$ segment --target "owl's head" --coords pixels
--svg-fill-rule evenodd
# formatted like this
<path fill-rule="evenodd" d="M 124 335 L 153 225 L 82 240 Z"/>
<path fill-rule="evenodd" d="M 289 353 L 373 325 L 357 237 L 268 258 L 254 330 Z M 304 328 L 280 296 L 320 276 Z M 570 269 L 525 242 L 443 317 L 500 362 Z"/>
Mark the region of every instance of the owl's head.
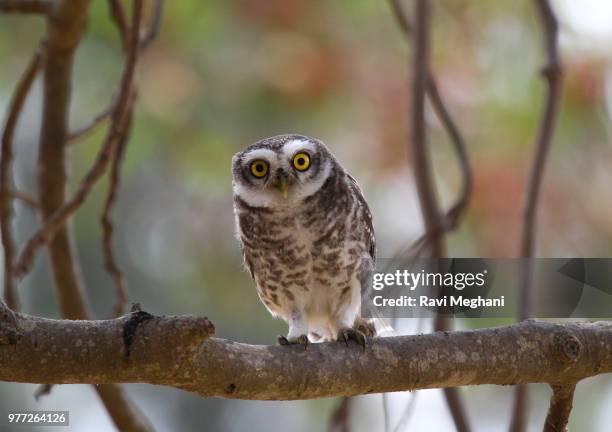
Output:
<path fill-rule="evenodd" d="M 254 207 L 265 207 L 272 208 L 292 206 L 317 192 L 324 184 L 331 174 L 336 163 L 334 157 L 320 140 L 302 135 L 280 135 L 260 140 L 248 146 L 245 150 L 234 155 L 232 161 L 233 193 L 248 204 Z"/>

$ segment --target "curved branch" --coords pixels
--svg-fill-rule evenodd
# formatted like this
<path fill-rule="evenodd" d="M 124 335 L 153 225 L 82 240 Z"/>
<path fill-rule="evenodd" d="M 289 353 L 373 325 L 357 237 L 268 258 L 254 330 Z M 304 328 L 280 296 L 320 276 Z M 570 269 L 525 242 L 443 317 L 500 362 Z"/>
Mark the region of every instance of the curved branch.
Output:
<path fill-rule="evenodd" d="M 425 118 L 425 97 L 427 89 L 434 89 L 434 95 L 438 96 L 435 81 L 431 80 L 429 69 L 430 37 L 430 5 L 428 0 L 417 0 L 416 5 L 414 37 L 414 52 L 412 86 L 411 147 L 414 163 L 415 180 L 425 229 L 424 237 L 428 239 L 427 245 L 432 257 L 437 258 L 445 257 L 445 219 L 441 214 L 438 202 L 434 176 L 432 171 L 427 143 L 427 134 Z M 445 388 L 444 395 L 457 430 L 464 432 L 470 432 L 468 420 L 458 389 L 452 388 Z M 434 330 L 439 331 L 447 331 L 452 329 L 451 321 L 441 316 L 437 316 L 434 321 Z"/>
<path fill-rule="evenodd" d="M 71 232 L 65 224 L 68 217 L 88 195 L 80 189 L 75 198 L 66 202 L 67 169 L 66 144 L 68 133 L 68 116 L 71 98 L 73 65 L 75 52 L 85 31 L 90 5 L 90 0 L 60 1 L 47 18 L 48 29 L 47 46 L 45 54 L 43 88 L 43 109 L 38 158 L 38 187 L 40 208 L 43 219 L 43 226 L 26 245 L 35 246 L 31 251 L 30 266 L 38 248 L 47 243 L 54 280 L 63 316 L 72 319 L 88 319 L 89 312 L 71 239 Z M 121 387 L 116 385 L 96 386 L 96 391 L 103 402 L 110 417 L 119 429 L 133 431 L 149 431 L 151 427 L 140 411 L 129 399 Z M 121 83 L 128 83 L 126 100 L 131 97 L 131 78 L 136 57 L 128 55 Z M 137 23 L 134 28 L 138 28 L 143 0 L 134 0 L 133 21 Z M 15 276 L 24 275 L 31 267 L 18 265 L 19 258 L 15 267 Z M 42 243 L 36 243 L 36 238 L 43 239 Z"/>
<path fill-rule="evenodd" d="M 125 281 L 121 270 L 113 252 L 113 246 L 114 226 L 111 214 L 117 200 L 119 187 L 121 179 L 121 167 L 132 123 L 133 103 L 128 110 L 127 117 L 120 133 L 121 136 L 115 149 L 112 158 L 108 189 L 104 204 L 101 220 L 102 230 L 103 230 L 102 247 L 104 258 L 104 264 L 106 269 L 110 274 L 115 284 L 116 298 L 116 302 L 113 311 L 113 316 L 118 316 L 125 313 L 128 298 L 125 286 Z"/>
<path fill-rule="evenodd" d="M 462 174 L 462 182 L 460 195 L 455 202 L 447 211 L 444 217 L 443 226 L 438 230 L 454 230 L 459 226 L 459 222 L 465 211 L 469 202 L 473 185 L 472 173 L 466 145 L 458 126 L 457 126 L 443 100 L 438 88 L 437 80 L 432 69 L 428 65 L 427 76 L 426 93 L 439 120 L 448 134 L 457 157 Z M 412 37 L 413 29 L 403 8 L 399 0 L 389 0 L 391 10 L 396 21 L 406 38 Z M 419 241 L 427 243 L 432 233 L 423 236 Z M 418 243 L 414 245 L 418 249 Z"/>
<path fill-rule="evenodd" d="M 505 327 L 374 339 L 364 351 L 356 345 L 335 342 L 309 345 L 305 351 L 302 347 L 256 346 L 210 337 L 215 329 L 207 319 L 189 316 L 150 317 L 134 321 L 135 313 L 112 320 L 90 321 L 52 320 L 17 314 L 17 337 L 11 345 L 0 346 L 0 380 L 34 383 L 146 383 L 176 387 L 202 396 L 265 400 L 291 400 L 484 384 L 510 385 L 520 383 L 546 383 L 564 385 L 595 375 L 612 372 L 612 322 L 557 324 L 529 321 Z M 126 356 L 126 329 L 133 331 Z M 0 327 L 10 325 L 6 320 Z"/>
<path fill-rule="evenodd" d="M 536 236 L 537 211 L 547 157 L 552 142 L 561 101 L 562 79 L 562 70 L 558 48 L 558 24 L 548 0 L 534 0 L 544 35 L 544 44 L 547 60 L 542 72 L 547 84 L 547 93 L 545 99 L 532 163 L 527 184 L 523 214 L 523 229 L 521 243 L 521 257 L 527 259 L 522 276 L 520 291 L 519 319 L 530 318 L 533 293 L 533 268 L 531 260 L 534 256 Z M 519 432 L 526 430 L 528 402 L 527 387 L 520 386 L 516 388 L 512 419 L 510 431 Z"/>
<path fill-rule="evenodd" d="M 425 0 L 416 0 L 416 15 L 415 20 L 413 70 L 411 93 L 411 107 L 412 111 L 410 120 L 411 134 L 411 150 L 413 158 L 415 179 L 421 210 L 426 235 L 430 235 L 431 252 L 433 257 L 442 257 L 445 253 L 443 233 L 440 229 L 441 221 L 436 189 L 431 168 L 430 157 L 427 146 L 427 135 L 425 117 L 425 91 L 428 81 L 427 74 L 429 62 L 429 2 Z"/>
<path fill-rule="evenodd" d="M 138 36 L 142 10 L 142 0 L 137 0 L 134 4 L 132 31 L 130 31 L 130 43 L 120 83 L 116 108 L 112 114 L 111 121 L 107 134 L 94 163 L 81 182 L 77 191 L 72 198 L 59 206 L 54 203 L 52 213 L 46 215 L 44 223 L 32 236 L 26 243 L 18 257 L 15 266 L 15 277 L 20 278 L 26 275 L 31 268 L 37 252 L 44 244 L 52 241 L 59 230 L 63 228 L 68 220 L 80 207 L 87 198 L 96 183 L 106 171 L 114 150 L 121 138 L 122 131 L 134 96 L 133 80 L 139 49 L 139 40 Z M 52 148 L 53 153 L 52 157 L 61 157 L 63 167 L 63 154 L 57 154 L 56 149 Z M 64 129 L 61 136 L 62 147 L 66 140 L 67 133 Z M 56 172 L 65 172 L 64 168 L 52 171 Z M 42 185 L 43 190 L 46 185 Z"/>
<path fill-rule="evenodd" d="M 33 209 L 39 209 L 39 205 L 35 198 L 29 194 L 25 192 L 17 190 L 10 190 L 9 193 L 12 197 L 12 198 L 20 201 L 28 206 Z"/>
<path fill-rule="evenodd" d="M 83 126 L 72 132 L 67 138 L 67 143 L 71 144 L 76 142 L 83 137 L 89 133 L 102 123 L 110 118 L 112 113 L 115 108 L 113 99 L 108 107 L 107 107 L 93 118 L 91 119 L 89 123 Z"/>
<path fill-rule="evenodd" d="M 13 212 L 13 201 L 14 195 L 11 191 L 12 174 L 11 169 L 13 154 L 13 140 L 18 120 L 29 92 L 41 66 L 43 43 L 41 45 L 28 64 L 18 83 L 8 111 L 6 122 L 2 133 L 1 142 L 2 155 L 0 163 L 0 228 L 4 253 L 4 297 L 9 307 L 16 310 L 18 303 L 18 295 L 14 292 L 13 281 L 13 265 L 15 250 L 15 244 L 12 237 L 11 224 Z"/>

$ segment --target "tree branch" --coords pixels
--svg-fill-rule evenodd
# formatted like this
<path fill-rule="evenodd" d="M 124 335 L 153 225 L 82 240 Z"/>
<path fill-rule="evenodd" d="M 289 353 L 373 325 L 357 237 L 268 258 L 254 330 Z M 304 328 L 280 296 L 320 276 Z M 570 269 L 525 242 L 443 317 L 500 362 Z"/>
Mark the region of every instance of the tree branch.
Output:
<path fill-rule="evenodd" d="M 4 297 L 10 309 L 17 310 L 18 302 L 18 297 L 14 290 L 13 283 L 13 272 L 15 245 L 12 236 L 11 222 L 13 213 L 13 199 L 14 195 L 11 191 L 12 185 L 12 179 L 11 168 L 13 156 L 13 140 L 18 120 L 32 85 L 41 66 L 43 43 L 41 45 L 28 64 L 17 86 L 9 107 L 7 117 L 1 139 L 2 157 L 0 163 L 0 228 L 4 253 Z"/>
<path fill-rule="evenodd" d="M 544 29 L 547 62 L 542 71 L 547 84 L 547 92 L 543 106 L 543 110 L 536 143 L 533 161 L 527 185 L 523 216 L 523 230 L 521 248 L 521 258 L 530 258 L 534 256 L 537 210 L 546 161 L 552 141 L 561 99 L 562 79 L 562 71 L 558 52 L 557 41 L 558 26 L 553 12 L 547 0 L 534 0 Z M 522 286 L 521 319 L 529 318 L 530 297 L 532 280 L 531 267 L 527 266 L 528 270 L 524 276 Z"/>
<path fill-rule="evenodd" d="M 49 14 L 57 4 L 57 1 L 51 0 L 0 0 L 0 11 L 7 12 L 28 13 Z"/>
<path fill-rule="evenodd" d="M 91 132 L 94 129 L 105 121 L 110 118 L 112 113 L 115 108 L 115 103 L 114 98 L 110 105 L 101 112 L 96 115 L 89 123 L 72 132 L 67 138 L 67 143 L 74 143 L 84 136 Z"/>
<path fill-rule="evenodd" d="M 15 199 L 20 201 L 27 205 L 33 209 L 39 209 L 39 205 L 38 203 L 34 198 L 34 197 L 29 194 L 22 191 L 16 190 L 15 191 L 14 189 L 9 191 L 10 195 Z"/>
<path fill-rule="evenodd" d="M 563 385 L 552 385 L 553 394 L 551 398 L 550 405 L 543 430 L 545 432 L 563 432 L 567 431 L 567 427 L 572 406 L 575 387 L 575 383 L 571 384 Z"/>
<path fill-rule="evenodd" d="M 447 131 L 457 157 L 462 174 L 462 183 L 460 195 L 455 202 L 448 210 L 444 218 L 443 225 L 440 229 L 448 231 L 456 229 L 459 225 L 459 222 L 467 207 L 471 194 L 473 181 L 470 163 L 466 145 L 461 133 L 444 102 L 438 88 L 437 80 L 434 73 L 428 64 L 427 76 L 426 93 L 439 120 Z M 391 10 L 396 21 L 407 40 L 413 36 L 413 28 L 401 4 L 400 0 L 389 0 Z M 426 234 L 421 241 L 427 242 L 429 238 Z"/>
<path fill-rule="evenodd" d="M 142 0 L 135 0 L 132 24 L 134 30 L 130 32 L 130 44 L 119 88 L 116 108 L 112 115 L 111 122 L 107 134 L 94 163 L 80 184 L 78 190 L 71 199 L 66 202 L 59 206 L 53 206 L 53 212 L 46 217 L 43 226 L 38 229 L 27 242 L 17 259 L 15 267 L 15 276 L 19 278 L 28 273 L 32 266 L 36 253 L 44 244 L 53 240 L 57 232 L 61 231 L 72 214 L 77 211 L 89 195 L 93 187 L 105 172 L 110 161 L 115 147 L 120 140 L 133 95 L 133 80 L 137 59 L 139 43 L 138 32 L 142 11 Z M 62 169 L 55 172 L 66 172 L 63 168 L 63 151 L 61 151 Z M 64 129 L 62 136 L 62 144 L 66 141 L 66 132 Z"/>
<path fill-rule="evenodd" d="M 547 92 L 543 106 L 542 116 L 537 137 L 533 162 L 529 175 L 526 192 L 523 214 L 523 229 L 521 245 L 521 257 L 527 259 L 522 276 L 520 292 L 519 319 L 530 318 L 533 293 L 533 268 L 531 260 L 534 256 L 536 232 L 537 210 L 544 173 L 546 161 L 552 141 L 561 100 L 562 80 L 562 69 L 558 49 L 558 25 L 553 11 L 548 0 L 534 0 L 544 34 L 544 44 L 547 60 L 542 72 L 547 84 Z M 515 401 L 510 431 L 514 432 L 522 432 L 526 430 L 528 399 L 527 388 L 523 386 L 518 386 L 515 391 Z"/>
<path fill-rule="evenodd" d="M 112 158 L 108 190 L 104 205 L 101 221 L 103 233 L 102 244 L 105 266 L 106 270 L 110 273 L 115 283 L 116 297 L 117 298 L 113 312 L 113 316 L 118 316 L 125 313 L 128 298 L 123 275 L 113 253 L 113 242 L 114 226 L 111 215 L 113 209 L 117 199 L 119 186 L 121 179 L 121 164 L 123 159 L 128 138 L 132 123 L 133 102 L 128 111 L 128 116 L 120 132 L 120 138 L 118 142 Z"/>
<path fill-rule="evenodd" d="M 349 423 L 350 419 L 350 411 L 352 398 L 348 397 L 342 397 L 338 406 L 334 410 L 331 415 L 328 427 L 328 432 L 350 432 L 350 427 Z"/>
<path fill-rule="evenodd" d="M 440 258 L 445 256 L 444 225 L 441 217 L 437 198 L 437 194 L 427 148 L 427 138 L 425 118 L 425 93 L 427 86 L 431 82 L 428 77 L 429 65 L 429 0 L 417 0 L 415 18 L 413 71 L 412 84 L 412 100 L 411 139 L 415 178 L 428 246 L 432 257 Z M 454 422 L 459 432 L 468 432 L 470 429 L 458 389 L 446 388 L 444 394 Z M 447 317 L 437 316 L 434 321 L 434 330 L 439 331 L 447 331 L 451 329 L 451 324 Z"/>
<path fill-rule="evenodd" d="M 141 49 L 145 49 L 149 46 L 151 42 L 155 40 L 159 33 L 161 26 L 162 19 L 164 6 L 164 0 L 155 0 L 151 17 L 150 17 L 145 33 L 142 35 L 140 43 Z"/>
<path fill-rule="evenodd" d="M 75 210 L 87 194 L 77 193 L 77 198 L 65 203 L 67 180 L 66 144 L 68 133 L 68 115 L 71 97 L 72 70 L 75 51 L 85 31 L 89 7 L 89 0 L 65 0 L 60 2 L 48 16 L 48 41 L 45 55 L 43 89 L 43 109 L 38 160 L 39 171 L 38 178 L 40 208 L 43 219 L 43 229 L 29 241 L 31 257 L 28 265 L 16 265 L 15 276 L 24 276 L 31 266 L 35 251 L 47 242 L 53 275 L 63 316 L 72 319 L 87 319 L 90 315 L 81 283 L 78 267 L 73 251 L 70 232 L 65 223 L 71 212 L 65 209 Z M 103 385 L 95 387 L 114 423 L 120 430 L 139 431 L 150 431 L 150 426 L 142 414 L 129 400 L 121 387 L 114 385 Z M 128 55 L 127 63 L 132 69 L 129 74 L 124 73 L 123 83 L 127 82 L 130 91 L 135 57 Z M 134 6 L 138 11 L 142 6 L 141 0 L 135 0 Z M 50 224 L 53 228 L 51 235 L 45 231 Z M 134 12 L 135 19 L 140 19 L 139 12 Z M 35 242 L 43 238 L 42 244 Z M 46 385 L 52 382 L 43 381 Z M 131 96 L 131 91 L 126 92 Z"/>
<path fill-rule="evenodd" d="M 17 314 L 16 335 L 12 344 L 0 346 L 0 380 L 33 383 L 146 383 L 176 387 L 206 397 L 267 400 L 291 400 L 485 384 L 508 385 L 520 383 L 549 383 L 559 386 L 570 384 L 591 376 L 612 372 L 612 322 L 556 324 L 545 322 L 528 321 L 510 326 L 475 330 L 373 339 L 364 352 L 355 345 L 335 342 L 309 345 L 305 351 L 302 347 L 255 346 L 210 337 L 215 329 L 206 318 L 186 316 L 153 317 L 141 311 L 112 320 L 88 321 L 53 320 Z M 0 330 L 11 326 L 9 320 L 0 322 Z M 135 319 L 141 314 L 148 315 L 148 319 Z M 126 331 L 133 336 L 126 339 Z"/>
<path fill-rule="evenodd" d="M 413 68 L 411 100 L 412 114 L 410 123 L 411 129 L 411 146 L 416 184 L 418 193 L 423 221 L 426 233 L 432 233 L 430 240 L 431 250 L 433 257 L 441 257 L 445 255 L 443 238 L 441 229 L 440 212 L 431 167 L 429 153 L 427 149 L 427 141 L 425 117 L 425 91 L 427 83 L 427 73 L 429 61 L 429 2 L 425 0 L 416 0 L 416 11 L 414 41 L 415 48 L 412 64 Z"/>
<path fill-rule="evenodd" d="M 122 43 L 123 48 L 127 50 L 129 34 L 127 17 L 123 6 L 119 0 L 108 0 L 109 10 L 111 18 L 115 24 L 118 29 L 119 33 Z"/>

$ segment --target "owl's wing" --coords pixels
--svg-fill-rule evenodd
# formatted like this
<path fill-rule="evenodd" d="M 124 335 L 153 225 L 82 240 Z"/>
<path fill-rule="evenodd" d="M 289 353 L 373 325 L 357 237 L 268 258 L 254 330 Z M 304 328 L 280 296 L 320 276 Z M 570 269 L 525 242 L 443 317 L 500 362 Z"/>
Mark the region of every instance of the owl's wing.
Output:
<path fill-rule="evenodd" d="M 358 183 L 351 175 L 347 173 L 354 191 L 362 210 L 363 220 L 365 224 L 366 242 L 366 246 L 372 261 L 370 271 L 374 269 L 376 254 L 376 244 L 373 224 L 373 220 L 371 212 Z M 362 319 L 363 322 L 369 324 L 374 330 L 374 334 L 380 337 L 386 337 L 396 335 L 395 331 L 386 318 L 378 316 L 379 313 L 376 309 L 372 311 L 372 317 L 367 319 Z M 365 279 L 361 279 L 362 286 L 369 286 Z M 361 277 L 367 279 L 367 269 Z M 368 288 L 371 290 L 371 286 Z"/>
<path fill-rule="evenodd" d="M 376 243 L 373 224 L 373 220 L 371 212 L 360 187 L 356 180 L 348 172 L 347 175 L 351 182 L 354 191 L 362 210 L 363 220 L 365 227 L 366 238 L 365 240 L 367 249 L 374 263 L 376 256 Z"/>
<path fill-rule="evenodd" d="M 245 245 L 241 245 L 242 247 L 243 263 L 245 268 L 246 268 L 250 275 L 253 280 L 255 279 L 254 274 L 253 267 L 251 262 L 249 259 L 244 246 Z"/>

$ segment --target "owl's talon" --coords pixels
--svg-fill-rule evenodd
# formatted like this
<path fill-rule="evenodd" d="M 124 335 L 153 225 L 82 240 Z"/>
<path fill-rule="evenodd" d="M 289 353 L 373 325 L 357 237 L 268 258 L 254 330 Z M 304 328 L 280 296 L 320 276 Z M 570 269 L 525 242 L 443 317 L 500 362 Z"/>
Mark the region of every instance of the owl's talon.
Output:
<path fill-rule="evenodd" d="M 302 335 L 294 339 L 289 339 L 283 335 L 279 335 L 277 339 L 278 340 L 278 344 L 282 346 L 291 345 L 304 345 L 305 349 L 309 343 L 308 338 L 306 335 Z"/>
<path fill-rule="evenodd" d="M 374 324 L 374 323 L 366 321 L 365 319 L 359 319 L 355 324 L 355 326 L 356 330 L 362 332 L 365 336 L 370 337 L 374 337 L 376 334 L 376 328 Z"/>
<path fill-rule="evenodd" d="M 344 341 L 347 346 L 350 339 L 354 341 L 361 346 L 364 351 L 366 347 L 367 342 L 367 338 L 366 334 L 358 329 L 350 328 L 344 328 L 346 329 L 341 329 L 338 335 L 337 340 Z"/>

